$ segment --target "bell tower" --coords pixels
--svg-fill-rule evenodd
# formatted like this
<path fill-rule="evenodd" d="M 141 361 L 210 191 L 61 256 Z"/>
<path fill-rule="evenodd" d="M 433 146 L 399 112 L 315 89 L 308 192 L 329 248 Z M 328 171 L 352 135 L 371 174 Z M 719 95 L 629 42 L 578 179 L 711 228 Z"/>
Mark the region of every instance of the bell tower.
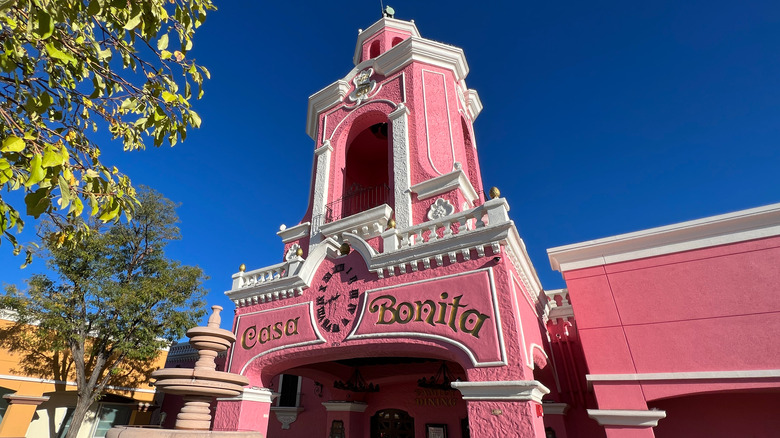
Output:
<path fill-rule="evenodd" d="M 513 221 L 508 217 L 509 205 L 496 191 L 485 197 L 472 126 L 482 107 L 478 94 L 466 86 L 468 67 L 462 49 L 422 38 L 414 22 L 386 16 L 358 34 L 353 67 L 346 75 L 309 97 L 306 130 L 313 141 L 314 162 L 308 208 L 299 224 L 278 231 L 284 245 L 283 262 L 234 274 L 228 295 L 236 305 L 234 328 L 238 341 L 230 353 L 228 370 L 248 377 L 253 388 L 240 400 L 225 400 L 218 405 L 214 425 L 225 430 L 289 430 L 290 437 L 309 437 L 312 426 L 348 438 L 388 436 L 461 436 L 500 437 L 509 429 L 524 437 L 544 436 L 541 400 L 550 390 L 533 376 L 548 363 L 540 328 L 544 313 L 541 285 Z M 285 387 L 281 381 L 301 384 L 297 399 L 294 384 L 284 403 L 273 401 L 274 388 Z"/>
<path fill-rule="evenodd" d="M 465 82 L 468 69 L 462 49 L 421 38 L 414 22 L 399 20 L 386 16 L 359 33 L 353 59 L 355 66 L 346 76 L 311 96 L 308 104 L 307 131 L 315 143 L 315 164 L 309 210 L 304 220 L 311 223 L 309 244 L 316 244 L 326 237 L 337 236 L 342 227 L 333 222 L 345 221 L 364 238 L 377 237 L 390 223 L 402 229 L 426 221 L 432 196 L 443 195 L 448 202 L 447 209 L 458 211 L 474 207 L 482 191 L 482 187 L 472 126 L 482 107 L 476 91 L 468 89 Z"/>

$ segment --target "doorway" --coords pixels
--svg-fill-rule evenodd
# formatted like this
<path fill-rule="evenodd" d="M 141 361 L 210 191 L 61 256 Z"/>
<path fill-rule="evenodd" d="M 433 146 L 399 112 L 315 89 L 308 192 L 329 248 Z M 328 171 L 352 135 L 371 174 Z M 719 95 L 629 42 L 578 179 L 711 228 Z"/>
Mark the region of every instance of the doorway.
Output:
<path fill-rule="evenodd" d="M 414 420 L 406 411 L 395 409 L 385 409 L 377 412 L 371 419 L 371 438 L 414 438 Z"/>

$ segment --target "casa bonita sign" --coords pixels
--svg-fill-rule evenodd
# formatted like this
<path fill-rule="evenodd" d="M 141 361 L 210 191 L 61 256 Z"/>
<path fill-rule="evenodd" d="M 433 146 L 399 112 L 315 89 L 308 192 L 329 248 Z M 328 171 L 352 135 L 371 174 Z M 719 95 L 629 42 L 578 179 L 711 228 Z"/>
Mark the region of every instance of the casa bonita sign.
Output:
<path fill-rule="evenodd" d="M 344 341 L 372 338 L 391 337 L 409 338 L 411 343 L 416 339 L 431 339 L 453 345 L 466 352 L 476 366 L 504 365 L 506 361 L 503 341 L 500 331 L 500 319 L 490 268 L 466 274 L 460 274 L 424 281 L 367 291 L 362 298 L 362 306 L 357 323 Z M 259 356 L 286 348 L 318 344 L 326 342 L 316 327 L 313 302 L 297 304 L 240 315 L 236 323 L 238 340 L 232 351 L 231 364 L 246 364 Z"/>
<path fill-rule="evenodd" d="M 506 356 L 500 326 L 500 318 L 491 269 L 486 269 L 465 274 L 459 274 L 397 286 L 366 291 L 359 320 L 346 340 L 386 337 L 401 337 L 431 339 L 454 345 L 467 353 L 475 366 L 493 366 L 506 364 Z"/>

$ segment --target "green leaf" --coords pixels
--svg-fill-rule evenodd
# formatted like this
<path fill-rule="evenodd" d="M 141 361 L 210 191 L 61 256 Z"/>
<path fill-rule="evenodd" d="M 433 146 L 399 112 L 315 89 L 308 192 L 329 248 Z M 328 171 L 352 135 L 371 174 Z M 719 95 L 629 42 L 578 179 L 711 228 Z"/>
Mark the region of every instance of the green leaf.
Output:
<path fill-rule="evenodd" d="M 42 156 L 36 152 L 33 156 L 30 162 L 30 171 L 28 179 L 25 183 L 25 187 L 29 187 L 41 181 L 46 176 L 46 172 L 42 165 Z"/>
<path fill-rule="evenodd" d="M 50 204 L 49 193 L 48 189 L 40 188 L 34 192 L 28 193 L 25 197 L 25 201 L 27 208 L 27 214 L 37 219 L 42 213 L 44 213 Z"/>
<path fill-rule="evenodd" d="M 57 150 L 51 145 L 47 145 L 44 151 L 42 162 L 42 167 L 46 168 L 58 166 L 63 164 L 63 157 L 58 150 Z"/>
<path fill-rule="evenodd" d="M 54 29 L 54 22 L 51 16 L 46 12 L 42 10 L 37 10 L 37 28 L 33 31 L 42 39 L 46 39 L 50 37 L 53 33 Z"/>
<path fill-rule="evenodd" d="M 56 59 L 65 62 L 69 64 L 75 64 L 76 60 L 73 56 L 65 52 L 63 52 L 56 48 L 53 43 L 49 42 L 45 46 L 46 51 L 50 58 Z"/>
<path fill-rule="evenodd" d="M 61 194 L 60 207 L 62 209 L 66 208 L 69 204 L 71 200 L 71 195 L 70 188 L 67 182 L 61 174 L 58 178 L 58 185 L 60 189 Z"/>
<path fill-rule="evenodd" d="M 24 140 L 18 137 L 12 135 L 3 140 L 2 147 L 0 148 L 0 152 L 18 152 L 22 151 L 25 147 Z"/>
<path fill-rule="evenodd" d="M 87 8 L 87 13 L 90 15 L 95 15 L 99 13 L 101 8 L 98 0 L 91 0 Z"/>
<path fill-rule="evenodd" d="M 167 49 L 169 41 L 169 35 L 166 33 L 158 40 L 157 45 L 158 50 L 163 50 Z"/>
<path fill-rule="evenodd" d="M 176 100 L 177 99 L 176 95 L 171 93 L 167 91 L 163 91 L 162 93 L 162 97 L 165 102 L 168 103 L 169 103 Z"/>
<path fill-rule="evenodd" d="M 200 127 L 201 123 L 201 119 L 197 113 L 193 111 L 189 111 L 190 119 L 190 123 L 193 127 L 198 128 Z"/>
<path fill-rule="evenodd" d="M 130 18 L 130 20 L 124 25 L 124 29 L 127 30 L 131 30 L 138 26 L 141 22 L 142 16 L 142 11 L 139 11 L 134 17 Z"/>

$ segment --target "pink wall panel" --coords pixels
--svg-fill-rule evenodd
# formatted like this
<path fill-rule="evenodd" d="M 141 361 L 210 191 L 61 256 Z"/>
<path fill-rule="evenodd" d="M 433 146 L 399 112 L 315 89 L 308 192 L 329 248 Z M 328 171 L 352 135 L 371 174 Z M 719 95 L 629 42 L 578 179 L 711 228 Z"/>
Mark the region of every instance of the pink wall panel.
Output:
<path fill-rule="evenodd" d="M 579 333 L 588 365 L 591 374 L 617 373 L 636 373 L 622 328 L 618 327 L 608 327 L 610 328 L 579 329 Z"/>
<path fill-rule="evenodd" d="M 711 319 L 687 320 L 669 323 L 626 326 L 625 330 L 638 373 L 698 371 L 777 369 L 780 356 L 780 346 L 769 327 L 780 327 L 780 312 L 767 314 Z"/>
<path fill-rule="evenodd" d="M 580 329 L 617 326 L 621 324 L 617 309 L 614 303 L 607 277 L 600 276 L 578 279 L 566 280 L 569 291 L 569 298 L 576 313 L 578 325 Z"/>

